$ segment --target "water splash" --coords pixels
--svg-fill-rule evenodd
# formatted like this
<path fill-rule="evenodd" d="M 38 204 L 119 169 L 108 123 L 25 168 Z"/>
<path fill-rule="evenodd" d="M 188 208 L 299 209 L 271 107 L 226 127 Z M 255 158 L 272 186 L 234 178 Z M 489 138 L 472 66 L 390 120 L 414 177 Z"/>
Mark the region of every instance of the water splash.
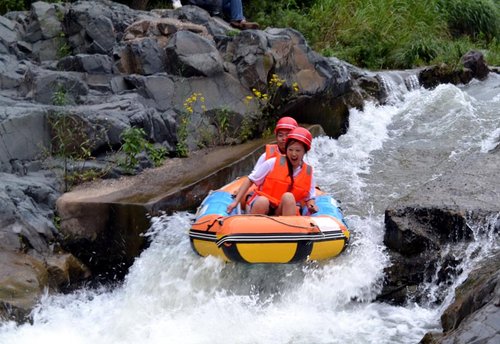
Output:
<path fill-rule="evenodd" d="M 426 301 L 428 305 L 437 304 L 441 311 L 447 308 L 454 300 L 455 295 L 453 291 L 464 282 L 472 270 L 478 266 L 480 262 L 495 253 L 500 249 L 499 235 L 497 226 L 500 220 L 500 213 L 492 214 L 480 218 L 469 212 L 466 216 L 466 225 L 471 230 L 472 236 L 471 241 L 467 241 L 450 243 L 441 249 L 440 253 L 441 255 L 435 271 L 429 282 L 422 285 L 423 294 L 426 295 Z"/>
<path fill-rule="evenodd" d="M 122 284 L 113 289 L 84 289 L 68 295 L 47 295 L 34 312 L 33 324 L 18 325 L 4 321 L 0 326 L 0 343 L 17 344 L 38 342 L 105 343 L 226 343 L 417 343 L 428 330 L 439 330 L 439 308 L 433 305 L 396 307 L 373 301 L 382 285 L 384 269 L 389 263 L 382 241 L 384 232 L 383 211 L 388 203 L 419 187 L 423 183 L 446 171 L 452 162 L 470 151 L 480 150 L 485 141 L 498 126 L 498 97 L 481 97 L 493 87 L 498 92 L 497 78 L 465 87 L 443 85 L 433 90 L 402 91 L 400 99 L 389 105 L 366 104 L 364 111 L 352 110 L 349 131 L 337 140 L 325 137 L 315 139 L 308 159 L 314 166 L 318 184 L 342 201 L 347 220 L 352 230 L 352 240 L 346 252 L 331 261 L 283 265 L 249 265 L 225 263 L 213 257 L 199 258 L 191 249 L 187 232 L 194 215 L 184 212 L 153 218 L 149 238 L 152 244 L 136 260 Z M 491 223 L 499 220 L 497 216 L 486 223 L 468 221 L 478 240 L 464 249 L 470 258 L 463 260 L 462 273 L 453 283 L 457 286 L 477 263 L 477 258 L 498 247 L 498 234 L 491 230 Z M 453 293 L 443 293 L 432 282 L 428 287 L 429 299 L 443 299 L 442 305 L 449 303 Z"/>

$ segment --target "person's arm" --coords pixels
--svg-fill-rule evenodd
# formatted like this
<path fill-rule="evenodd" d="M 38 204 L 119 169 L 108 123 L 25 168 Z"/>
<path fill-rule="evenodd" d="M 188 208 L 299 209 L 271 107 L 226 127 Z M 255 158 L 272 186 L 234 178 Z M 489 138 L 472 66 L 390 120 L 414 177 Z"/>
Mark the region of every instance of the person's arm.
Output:
<path fill-rule="evenodd" d="M 253 183 L 249 178 L 245 178 L 244 182 L 242 184 L 239 189 L 237 194 L 234 199 L 228 206 L 226 211 L 229 213 L 236 207 L 242 198 L 246 193 L 250 187 Z"/>
<path fill-rule="evenodd" d="M 259 167 L 255 169 L 241 185 L 235 198 L 227 207 L 227 212 L 229 213 L 236 207 L 238 203 L 247 192 L 252 184 L 261 185 L 264 181 L 267 175 L 272 169 L 277 158 L 271 158 L 264 161 Z"/>

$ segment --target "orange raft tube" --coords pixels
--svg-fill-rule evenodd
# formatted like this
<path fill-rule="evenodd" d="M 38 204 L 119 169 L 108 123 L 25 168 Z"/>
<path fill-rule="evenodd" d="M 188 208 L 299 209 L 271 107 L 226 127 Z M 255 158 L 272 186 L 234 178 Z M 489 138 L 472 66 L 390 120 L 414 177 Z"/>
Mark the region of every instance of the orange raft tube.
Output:
<path fill-rule="evenodd" d="M 240 178 L 218 190 L 212 192 L 207 196 L 199 207 L 189 233 L 192 248 L 201 256 L 216 256 L 228 261 L 252 263 L 289 263 L 310 260 L 323 260 L 337 256 L 343 251 L 348 242 L 350 235 L 340 210 L 332 197 L 319 192 L 316 201 L 319 211 L 313 215 L 301 216 L 274 216 L 242 214 L 238 208 L 229 214 L 225 210 L 232 201 L 244 178 Z"/>

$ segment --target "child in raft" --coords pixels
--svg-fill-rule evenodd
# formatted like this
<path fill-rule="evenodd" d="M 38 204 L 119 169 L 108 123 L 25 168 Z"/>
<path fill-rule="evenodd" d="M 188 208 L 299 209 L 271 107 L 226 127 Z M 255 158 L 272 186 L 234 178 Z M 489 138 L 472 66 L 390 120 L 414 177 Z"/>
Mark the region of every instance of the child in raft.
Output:
<path fill-rule="evenodd" d="M 254 168 L 254 171 L 265 161 L 273 157 L 278 157 L 286 154 L 286 150 L 285 146 L 287 137 L 291 130 L 292 130 L 299 126 L 295 119 L 291 117 L 281 117 L 278 121 L 275 127 L 274 131 L 276 138 L 276 144 L 266 144 L 266 150 L 259 158 Z"/>
<path fill-rule="evenodd" d="M 313 176 L 313 169 L 303 161 L 304 154 L 311 149 L 312 136 L 308 129 L 297 127 L 289 132 L 285 143 L 286 155 L 273 157 L 264 161 L 260 166 L 256 167 L 243 183 L 233 201 L 227 208 L 228 214 L 235 208 L 251 186 L 255 184 L 258 188 L 246 204 L 250 214 L 264 214 L 282 216 L 288 216 L 299 215 L 297 206 L 306 205 L 309 211 L 313 213 L 318 211 L 315 201 L 315 182 Z"/>

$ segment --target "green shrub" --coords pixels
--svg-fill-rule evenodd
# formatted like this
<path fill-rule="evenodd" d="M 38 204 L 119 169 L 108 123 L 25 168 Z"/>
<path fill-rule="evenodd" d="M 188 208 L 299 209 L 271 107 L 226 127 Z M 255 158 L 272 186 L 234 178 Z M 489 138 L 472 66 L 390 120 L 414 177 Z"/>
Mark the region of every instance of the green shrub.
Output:
<path fill-rule="evenodd" d="M 257 110 L 253 117 L 253 121 L 255 125 L 254 133 L 260 133 L 269 128 L 273 128 L 278 117 L 278 114 L 282 112 L 282 108 L 288 103 L 296 98 L 299 91 L 299 87 L 296 81 L 290 85 L 285 79 L 281 79 L 277 74 L 272 74 L 264 90 L 259 90 L 255 88 L 252 88 L 253 96 L 248 96 L 243 100 L 248 104 L 254 102 L 256 106 Z"/>
<path fill-rule="evenodd" d="M 124 130 L 121 134 L 121 138 L 123 142 L 121 149 L 125 154 L 125 161 L 121 164 L 126 170 L 130 171 L 136 168 L 139 162 L 137 157 L 145 148 L 147 142 L 145 139 L 146 134 L 143 128 L 131 127 Z"/>
<path fill-rule="evenodd" d="M 178 157 L 187 157 L 189 154 L 189 148 L 187 142 L 188 135 L 189 133 L 188 129 L 190 122 L 190 114 L 186 113 L 182 113 L 179 118 L 179 123 L 177 129 L 177 137 L 176 152 Z"/>
<path fill-rule="evenodd" d="M 146 134 L 143 128 L 131 127 L 123 131 L 121 135 L 123 142 L 121 149 L 125 154 L 125 161 L 120 164 L 129 172 L 131 172 L 138 166 L 138 156 L 141 152 L 146 151 L 148 157 L 153 163 L 156 168 L 161 165 L 165 159 L 167 152 L 164 147 L 157 148 L 152 144 L 146 140 Z"/>
<path fill-rule="evenodd" d="M 13 11 L 20 11 L 26 9 L 26 6 L 24 0 L 4 0 L 0 1 L 0 15 L 2 15 L 8 12 Z"/>
<path fill-rule="evenodd" d="M 50 153 L 62 159 L 63 163 L 63 176 L 65 184 L 65 191 L 68 191 L 71 186 L 74 185 L 76 180 L 81 180 L 78 176 L 84 169 L 85 161 L 90 159 L 92 148 L 97 138 L 94 140 L 88 137 L 86 123 L 79 117 L 63 111 L 57 111 L 48 115 L 48 121 L 51 131 L 51 146 Z M 65 90 L 60 86 L 57 92 L 55 92 L 52 99 L 54 105 L 61 106 L 66 106 L 69 102 Z M 72 172 L 70 172 L 70 167 L 73 167 Z"/>
<path fill-rule="evenodd" d="M 485 54 L 485 59 L 488 65 L 495 66 L 500 66 L 500 39 L 499 39 L 494 38 L 490 43 L 487 48 L 487 50 Z"/>
<path fill-rule="evenodd" d="M 387 62 L 392 68 L 407 68 L 424 65 L 428 65 L 435 61 L 442 52 L 442 47 L 443 41 L 435 38 L 424 37 L 422 38 L 415 38 L 414 40 L 410 40 L 404 45 L 395 48 L 390 55 Z"/>
<path fill-rule="evenodd" d="M 463 35 L 470 36 L 473 40 L 484 39 L 489 42 L 495 38 L 499 40 L 500 28 L 500 16 L 499 5 L 490 0 L 441 0 L 438 5 L 445 17 L 451 33 L 456 37 Z"/>

